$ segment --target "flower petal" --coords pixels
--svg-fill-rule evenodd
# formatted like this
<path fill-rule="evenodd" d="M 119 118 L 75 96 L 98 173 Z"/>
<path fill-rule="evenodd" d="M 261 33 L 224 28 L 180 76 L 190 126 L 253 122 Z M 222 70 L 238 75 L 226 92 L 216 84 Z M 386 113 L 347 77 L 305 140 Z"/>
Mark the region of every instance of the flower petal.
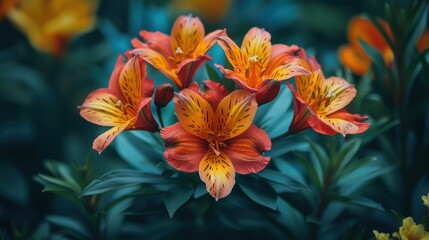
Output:
<path fill-rule="evenodd" d="M 159 53 L 149 48 L 137 48 L 131 51 L 132 54 L 138 54 L 147 62 L 160 71 L 170 79 L 177 85 L 181 88 L 182 84 L 179 79 L 175 72 L 173 71 L 165 57 Z"/>
<path fill-rule="evenodd" d="M 99 89 L 89 94 L 89 95 L 81 106 L 78 107 L 80 111 L 81 116 L 88 121 L 98 125 L 107 126 L 113 126 L 124 123 L 133 117 L 130 113 L 123 108 L 125 108 L 122 102 L 123 100 L 119 98 L 120 94 L 112 89 Z"/>
<path fill-rule="evenodd" d="M 303 75 L 297 76 L 295 77 L 296 93 L 295 95 L 297 96 L 309 105 L 313 104 L 318 98 L 320 94 L 322 82 L 324 78 L 321 69 L 317 69 L 319 70 L 314 71 L 309 75 Z"/>
<path fill-rule="evenodd" d="M 371 61 L 369 57 L 366 55 L 361 55 L 352 47 L 348 45 L 343 45 L 345 46 L 340 47 L 338 51 L 338 56 L 341 63 L 348 68 L 355 74 L 361 76 L 365 74 L 369 69 L 371 65 Z"/>
<path fill-rule="evenodd" d="M 204 38 L 205 34 L 204 27 L 202 23 L 198 17 L 193 18 L 191 14 L 187 16 L 182 16 L 178 17 L 173 26 L 171 34 L 171 48 L 174 54 L 184 54 L 187 56 L 192 56 L 197 46 Z"/>
<path fill-rule="evenodd" d="M 270 161 L 270 157 L 264 157 L 262 153 L 271 150 L 271 141 L 269 137 L 265 131 L 259 128 L 252 124 L 245 132 L 237 137 L 230 139 L 224 143 L 228 146 L 223 150 L 230 159 L 234 166 L 237 173 L 244 174 L 255 173 L 260 171 L 265 168 L 269 161 Z"/>
<path fill-rule="evenodd" d="M 137 107 L 139 104 L 142 97 L 142 75 L 140 63 L 137 56 L 135 56 L 128 61 L 123 68 L 120 75 L 119 86 L 124 98 L 127 102 L 132 105 L 135 111 L 137 111 Z M 143 70 L 145 73 L 145 66 L 143 62 Z"/>
<path fill-rule="evenodd" d="M 161 32 L 157 31 L 158 32 L 151 32 L 144 30 L 143 30 L 139 32 L 139 33 L 146 45 L 153 50 L 154 50 L 165 56 L 165 57 L 172 56 L 172 52 L 170 42 L 170 36 Z"/>
<path fill-rule="evenodd" d="M 343 108 L 349 104 L 356 95 L 356 90 L 353 85 L 352 85 L 345 80 L 341 78 L 335 77 L 331 77 L 321 82 L 322 83 L 320 92 L 320 96 L 325 100 L 319 106 L 317 113 L 320 115 L 328 115 L 337 111 Z"/>
<path fill-rule="evenodd" d="M 190 58 L 183 61 L 179 64 L 177 71 L 177 75 L 181 83 L 180 87 L 179 85 L 178 85 L 180 89 L 187 88 L 192 81 L 194 76 L 196 72 L 203 63 L 212 58 L 206 55 L 201 55 L 196 58 Z"/>
<path fill-rule="evenodd" d="M 207 80 L 203 82 L 203 86 L 199 86 L 198 82 L 193 82 L 189 87 L 189 89 L 191 89 L 205 99 L 214 108 L 212 109 L 217 109 L 217 107 L 221 100 L 229 94 L 223 85 L 217 82 L 211 80 Z"/>
<path fill-rule="evenodd" d="M 136 121 L 134 125 L 136 129 L 141 129 L 149 131 L 156 131 L 159 129 L 156 121 L 153 116 L 151 109 L 151 102 L 152 98 L 146 97 L 144 98 L 143 98 L 139 105 L 137 109 L 137 116 Z"/>
<path fill-rule="evenodd" d="M 127 128 L 130 123 L 133 120 L 131 119 L 121 124 L 115 126 L 109 130 L 104 133 L 100 135 L 94 140 L 92 148 L 100 153 L 99 154 L 110 144 L 117 135 Z"/>
<path fill-rule="evenodd" d="M 205 182 L 207 191 L 217 200 L 225 197 L 230 194 L 232 189 L 235 184 L 235 172 L 233 164 L 225 153 L 221 152 L 218 157 L 213 151 L 208 151 L 201 161 L 199 167 L 199 174 L 201 181 Z"/>
<path fill-rule="evenodd" d="M 208 34 L 204 37 L 203 41 L 199 42 L 193 54 L 194 59 L 195 58 L 202 55 L 205 55 L 208 50 L 213 46 L 216 41 L 218 36 L 224 32 L 226 31 L 224 30 L 216 30 Z"/>
<path fill-rule="evenodd" d="M 208 150 L 208 146 L 206 141 L 199 138 L 191 134 L 180 125 L 180 123 L 176 123 L 168 127 L 161 129 L 161 136 L 165 142 L 165 149 L 164 155 L 167 161 L 171 166 L 180 171 L 189 172 L 194 172 L 198 171 L 200 161 L 203 159 Z"/>
<path fill-rule="evenodd" d="M 245 76 L 237 71 L 237 72 L 227 69 L 225 69 L 222 65 L 216 64 L 215 63 L 215 67 L 219 68 L 219 69 L 224 76 L 232 80 L 241 88 L 246 90 L 251 93 L 253 93 L 257 92 L 258 88 L 254 87 L 249 86 L 245 80 Z"/>
<path fill-rule="evenodd" d="M 268 32 L 260 28 L 254 27 L 248 31 L 243 40 L 241 48 L 242 53 L 244 54 L 245 60 L 249 61 L 249 57 L 254 59 L 257 60 L 256 67 L 259 69 L 255 72 L 261 73 L 267 66 L 271 56 L 271 36 Z"/>
<path fill-rule="evenodd" d="M 251 125 L 254 118 L 256 114 L 257 108 L 257 103 L 254 94 L 250 94 L 245 90 L 236 90 L 227 96 L 220 102 L 218 107 L 216 111 L 216 120 L 214 123 L 214 128 L 223 140 L 230 139 L 239 135 L 246 131 Z"/>
<path fill-rule="evenodd" d="M 235 72 L 242 74 L 244 74 L 245 73 L 246 65 L 247 60 L 246 60 L 244 55 L 242 54 L 241 50 L 232 39 L 229 38 L 225 32 L 224 32 L 217 38 L 217 42 L 221 47 L 224 51 L 228 60 L 233 67 Z"/>
<path fill-rule="evenodd" d="M 112 72 L 111 76 L 110 76 L 108 88 L 110 89 L 114 89 L 116 91 L 120 92 L 119 81 L 122 70 L 125 65 L 124 60 L 125 62 L 125 59 L 123 55 L 118 55 L 117 60 L 115 64 L 114 69 Z"/>
<path fill-rule="evenodd" d="M 181 125 L 185 130 L 194 135 L 205 140 L 210 132 L 212 133 L 214 117 L 214 111 L 212 107 L 208 102 L 199 95 L 193 91 L 189 89 L 184 89 L 174 97 L 175 109 L 178 118 Z"/>
<path fill-rule="evenodd" d="M 346 111 L 343 109 L 327 116 L 327 119 L 322 119 L 323 121 L 334 129 L 338 132 L 344 135 L 347 134 L 355 134 L 360 133 L 365 131 L 369 128 L 370 124 L 371 123 L 364 122 L 369 118 L 366 116 L 362 116 L 358 114 L 351 114 Z"/>
<path fill-rule="evenodd" d="M 304 64 L 303 60 L 296 58 L 284 65 L 280 66 L 273 70 L 274 71 L 270 74 L 269 79 L 274 79 L 280 81 L 288 79 L 296 76 L 303 75 L 307 75 L 311 73 L 305 68 L 303 64 Z"/>

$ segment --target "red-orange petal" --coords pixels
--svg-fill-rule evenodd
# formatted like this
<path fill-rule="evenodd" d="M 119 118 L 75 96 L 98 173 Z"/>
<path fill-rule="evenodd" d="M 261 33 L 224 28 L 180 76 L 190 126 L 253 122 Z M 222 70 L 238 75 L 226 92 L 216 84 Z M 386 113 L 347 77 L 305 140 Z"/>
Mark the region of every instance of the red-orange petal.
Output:
<path fill-rule="evenodd" d="M 362 55 L 359 53 L 352 47 L 348 45 L 344 45 L 339 48 L 338 52 L 338 56 L 341 63 L 343 65 L 351 70 L 351 72 L 357 75 L 361 76 L 368 72 L 369 69 L 371 65 L 371 61 L 367 55 Z"/>
<path fill-rule="evenodd" d="M 203 158 L 200 163 L 199 168 L 199 175 L 201 180 L 206 183 L 206 188 L 209 193 L 213 197 L 217 200 L 225 197 L 229 195 L 232 189 L 235 184 L 235 172 L 234 167 L 231 161 L 227 155 L 221 151 L 219 155 L 217 156 L 214 151 L 209 150 Z"/>
<path fill-rule="evenodd" d="M 217 107 L 221 100 L 229 94 L 223 85 L 217 82 L 210 80 L 206 80 L 201 87 L 198 83 L 199 82 L 193 82 L 189 87 L 189 89 L 193 90 L 195 92 L 205 99 L 214 108 L 212 109 L 217 109 Z"/>
<path fill-rule="evenodd" d="M 268 79 L 274 79 L 280 81 L 286 80 L 293 77 L 303 75 L 309 75 L 311 72 L 304 67 L 305 61 L 298 58 L 294 58 L 286 64 L 278 67 L 275 69 L 270 73 L 266 72 L 269 74 Z"/>
<path fill-rule="evenodd" d="M 99 154 L 110 144 L 117 135 L 127 128 L 130 123 L 133 120 L 131 119 L 121 124 L 115 126 L 111 128 L 111 129 L 100 135 L 94 140 L 92 148 L 100 153 Z"/>
<path fill-rule="evenodd" d="M 270 160 L 270 156 L 263 156 L 263 153 L 271 149 L 271 141 L 269 137 L 265 131 L 259 128 L 252 124 L 245 132 L 237 137 L 231 139 L 225 142 L 227 146 L 223 151 L 227 154 L 234 166 L 236 172 L 242 174 L 256 173 L 264 169 Z"/>
<path fill-rule="evenodd" d="M 212 134 L 213 128 L 214 117 L 215 117 L 213 108 L 208 102 L 199 95 L 193 91 L 189 89 L 184 89 L 174 97 L 175 108 L 176 114 L 182 127 L 187 131 L 195 136 L 205 140 L 207 138 L 208 134 Z"/>
<path fill-rule="evenodd" d="M 145 74 L 145 65 L 143 61 L 140 67 L 140 62 L 137 55 L 128 61 L 123 68 L 120 75 L 119 79 L 119 87 L 122 94 L 127 103 L 131 104 L 135 111 L 137 111 L 137 108 L 140 103 L 142 96 L 142 79 L 143 81 L 142 70 Z"/>
<path fill-rule="evenodd" d="M 223 140 L 227 140 L 235 137 L 241 134 L 248 129 L 251 125 L 256 114 L 257 108 L 257 103 L 254 94 L 250 94 L 245 90 L 235 90 L 230 94 L 223 99 L 219 104 L 215 114 L 214 128 L 217 134 L 220 135 Z"/>
<path fill-rule="evenodd" d="M 178 122 L 168 127 L 161 129 L 161 137 L 165 140 L 165 149 L 164 155 L 167 161 L 171 166 L 180 171 L 187 172 L 194 172 L 198 171 L 200 162 L 208 151 L 208 145 L 206 141 L 195 136 L 191 134 L 182 127 Z"/>
<path fill-rule="evenodd" d="M 114 69 L 111 74 L 108 87 L 111 89 L 113 89 L 116 91 L 120 92 L 119 81 L 122 70 L 125 65 L 124 60 L 125 62 L 125 59 L 123 55 L 118 55 L 117 60 L 115 64 Z"/>
<path fill-rule="evenodd" d="M 170 38 L 171 37 L 166 34 L 159 32 L 160 31 L 155 32 L 151 32 L 144 30 L 143 30 L 139 32 L 139 33 L 143 40 L 146 45 L 150 48 L 158 52 L 163 55 L 167 58 L 168 56 L 172 56 L 172 51 L 170 43 L 171 42 Z"/>
<path fill-rule="evenodd" d="M 429 29 L 426 29 L 419 38 L 417 42 L 417 48 L 420 53 L 424 51 L 425 49 L 429 48 Z"/>
<path fill-rule="evenodd" d="M 177 86 L 181 89 L 187 88 L 191 83 L 196 72 L 204 62 L 211 59 L 212 58 L 207 55 L 201 55 L 196 58 L 190 58 L 183 61 L 178 66 L 176 74 L 181 84 Z"/>

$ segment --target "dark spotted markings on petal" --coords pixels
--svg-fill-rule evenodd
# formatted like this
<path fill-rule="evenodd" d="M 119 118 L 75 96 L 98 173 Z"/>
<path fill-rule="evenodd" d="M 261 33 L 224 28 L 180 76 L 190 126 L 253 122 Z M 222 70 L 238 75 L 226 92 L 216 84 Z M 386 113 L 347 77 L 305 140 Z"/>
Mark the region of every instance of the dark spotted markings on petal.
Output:
<path fill-rule="evenodd" d="M 142 79 L 139 62 L 136 57 L 131 58 L 124 67 L 121 73 L 120 78 L 119 86 L 122 93 L 125 99 L 130 105 L 134 111 L 137 111 L 138 105 L 142 97 L 141 87 Z"/>
<path fill-rule="evenodd" d="M 199 170 L 199 174 L 202 181 L 205 182 L 207 191 L 217 200 L 226 196 L 230 193 L 235 183 L 235 170 L 233 165 L 229 158 L 224 152 L 220 152 L 219 157 L 210 149 L 200 162 Z"/>
<path fill-rule="evenodd" d="M 233 92 L 221 101 L 216 111 L 216 119 L 214 127 L 218 135 L 222 136 L 222 140 L 226 140 L 234 137 L 239 135 L 248 129 L 252 123 L 256 113 L 257 105 L 254 94 L 250 94 L 244 90 L 238 90 Z"/>

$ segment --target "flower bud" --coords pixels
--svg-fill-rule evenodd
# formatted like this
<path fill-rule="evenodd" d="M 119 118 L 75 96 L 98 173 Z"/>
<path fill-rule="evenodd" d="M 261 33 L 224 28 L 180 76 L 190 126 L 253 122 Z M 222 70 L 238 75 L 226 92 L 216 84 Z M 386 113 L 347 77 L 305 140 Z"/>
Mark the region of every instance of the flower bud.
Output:
<path fill-rule="evenodd" d="M 258 91 L 257 91 L 255 96 L 259 106 L 260 105 L 267 103 L 271 101 L 278 95 L 280 88 L 280 81 L 274 80 L 265 80 L 259 87 Z"/>
<path fill-rule="evenodd" d="M 156 89 L 155 94 L 155 104 L 156 106 L 161 108 L 166 106 L 172 99 L 174 96 L 174 90 L 171 84 L 167 83 L 161 85 Z"/>

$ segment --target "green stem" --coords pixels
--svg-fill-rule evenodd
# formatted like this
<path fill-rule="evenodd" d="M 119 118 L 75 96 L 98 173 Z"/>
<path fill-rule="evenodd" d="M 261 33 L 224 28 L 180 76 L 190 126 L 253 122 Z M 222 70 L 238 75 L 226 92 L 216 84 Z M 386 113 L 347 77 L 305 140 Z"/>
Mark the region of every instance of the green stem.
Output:
<path fill-rule="evenodd" d="M 162 128 L 164 128 L 164 125 L 162 116 L 161 112 L 161 108 L 157 106 L 156 109 L 157 116 Z"/>

